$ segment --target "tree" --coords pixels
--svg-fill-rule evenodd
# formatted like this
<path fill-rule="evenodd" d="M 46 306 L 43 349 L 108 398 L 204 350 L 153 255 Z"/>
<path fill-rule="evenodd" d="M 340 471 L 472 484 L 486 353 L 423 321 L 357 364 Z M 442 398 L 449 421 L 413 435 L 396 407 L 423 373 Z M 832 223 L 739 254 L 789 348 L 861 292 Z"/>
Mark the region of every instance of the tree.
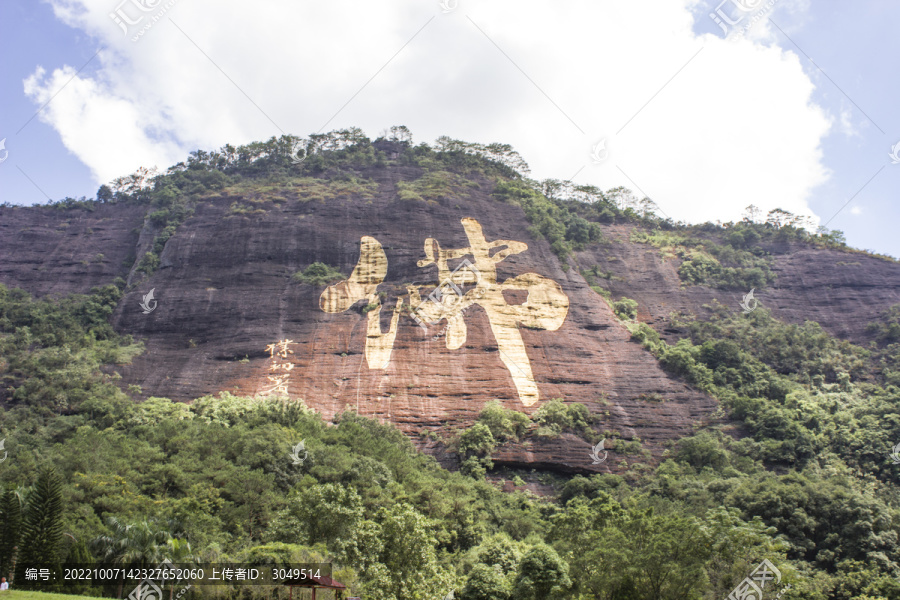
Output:
<path fill-rule="evenodd" d="M 622 298 L 621 300 L 614 302 L 612 308 L 617 317 L 624 320 L 633 320 L 637 317 L 638 307 L 638 302 L 629 298 Z"/>
<path fill-rule="evenodd" d="M 522 553 L 520 549 L 522 543 L 513 541 L 506 533 L 498 533 L 484 540 L 478 548 L 477 555 L 478 562 L 489 566 L 498 568 L 503 575 L 509 578 L 514 577 L 521 559 Z"/>
<path fill-rule="evenodd" d="M 608 527 L 598 531 L 592 530 L 582 537 L 585 541 L 586 545 L 568 553 L 571 567 L 578 574 L 573 583 L 572 590 L 576 595 L 597 600 L 617 600 L 625 598 L 645 598 L 636 594 L 630 568 L 633 552 L 630 546 L 632 542 L 622 531 L 615 527 Z"/>
<path fill-rule="evenodd" d="M 134 195 L 142 190 L 151 186 L 153 179 L 157 177 L 158 173 L 156 167 L 149 168 L 141 167 L 129 176 L 120 177 L 111 182 L 113 188 L 116 193 L 123 193 L 129 195 Z M 203 151 L 196 151 L 199 153 Z"/>
<path fill-rule="evenodd" d="M 112 189 L 106 184 L 100 186 L 96 194 L 96 199 L 101 202 L 112 202 L 114 198 Z"/>
<path fill-rule="evenodd" d="M 714 598 L 724 598 L 759 562 L 761 557 L 768 558 L 779 564 L 783 561 L 783 542 L 775 539 L 776 528 L 768 527 L 757 517 L 748 522 L 740 519 L 740 511 L 736 508 L 726 508 L 721 506 L 707 511 L 702 528 L 711 544 L 710 558 L 705 567 Z"/>
<path fill-rule="evenodd" d="M 88 567 L 94 564 L 94 560 L 85 541 L 78 540 L 73 542 L 68 551 L 65 560 L 63 564 L 63 568 L 83 568 Z M 84 580 L 76 582 L 67 582 L 65 585 L 65 594 L 82 595 L 88 596 L 97 590 L 93 589 L 89 580 Z"/>
<path fill-rule="evenodd" d="M 460 435 L 459 442 L 459 450 L 460 454 L 467 455 L 473 454 L 480 455 L 489 455 L 497 445 L 489 427 L 485 424 L 478 421 Z"/>
<path fill-rule="evenodd" d="M 135 524 L 126 525 L 114 517 L 108 517 L 107 524 L 112 531 L 111 535 L 97 537 L 91 542 L 101 562 L 140 567 L 155 566 L 167 557 L 170 549 L 169 541 L 173 536 L 168 530 L 156 527 L 155 523 L 146 520 Z M 118 592 L 118 598 L 122 596 L 122 583 L 120 582 Z"/>
<path fill-rule="evenodd" d="M 14 562 L 16 548 L 19 542 L 21 526 L 21 499 L 14 489 L 9 489 L 0 496 L 0 575 L 9 578 Z"/>
<path fill-rule="evenodd" d="M 145 520 L 134 524 L 126 525 L 114 517 L 108 517 L 107 524 L 112 530 L 112 535 L 98 537 L 92 542 L 102 562 L 143 567 L 154 566 L 168 557 L 170 547 L 169 541 L 172 537 L 171 532 L 157 526 L 154 522 Z"/>
<path fill-rule="evenodd" d="M 522 439 L 530 423 L 527 415 L 517 411 L 504 408 L 498 401 L 494 400 L 485 404 L 478 417 L 478 422 L 484 423 L 489 429 L 494 439 L 499 442 Z"/>
<path fill-rule="evenodd" d="M 599 531 L 610 522 L 620 516 L 623 510 L 620 504 L 611 495 L 604 491 L 598 490 L 595 498 L 589 500 L 582 496 L 575 496 L 568 501 L 564 511 L 552 517 L 553 527 L 551 531 L 551 538 L 556 546 L 576 553 L 586 546 L 593 532 Z"/>
<path fill-rule="evenodd" d="M 233 475 L 225 486 L 226 497 L 233 503 L 233 509 L 225 511 L 226 521 L 238 534 L 246 534 L 249 539 L 260 539 L 267 529 L 276 497 L 273 492 L 275 477 L 260 470 L 251 470 L 245 467 L 240 467 Z"/>
<path fill-rule="evenodd" d="M 171 538 L 167 540 L 167 552 L 169 560 L 180 568 L 194 562 L 196 559 L 190 544 L 186 539 L 176 538 Z M 173 580 L 171 583 L 169 598 L 172 600 L 177 582 Z"/>
<path fill-rule="evenodd" d="M 402 126 L 393 126 L 389 129 L 391 134 L 390 139 L 392 141 L 397 141 L 412 145 L 412 135 L 409 129 L 405 126 L 401 125 Z"/>
<path fill-rule="evenodd" d="M 470 570 L 460 597 L 463 600 L 505 600 L 510 597 L 512 590 L 512 584 L 517 572 L 525 544 L 513 540 L 505 533 L 497 533 L 484 539 L 474 551 L 475 564 Z"/>
<path fill-rule="evenodd" d="M 360 565 L 365 585 L 366 594 L 384 600 L 410 600 L 422 598 L 443 597 L 450 585 L 449 577 L 438 565 L 435 549 L 437 544 L 434 534 L 435 524 L 406 503 L 379 508 L 377 522 L 363 521 L 359 527 L 355 547 L 349 558 L 352 563 Z"/>
<path fill-rule="evenodd" d="M 301 535 L 304 541 L 310 544 L 325 542 L 329 549 L 341 552 L 352 542 L 359 523 L 363 516 L 362 500 L 353 488 L 331 483 L 314 485 L 302 490 L 293 497 L 282 518 L 286 525 L 286 534 Z"/>
<path fill-rule="evenodd" d="M 491 468 L 493 464 L 490 459 L 490 455 L 496 447 L 497 443 L 487 425 L 481 422 L 476 422 L 459 436 L 459 453 L 466 458 L 461 462 L 460 471 L 477 479 L 483 478 L 487 469 Z"/>
<path fill-rule="evenodd" d="M 748 222 L 755 223 L 759 222 L 762 212 L 759 208 L 752 204 L 747 207 L 746 208 L 743 216 L 743 220 Z"/>
<path fill-rule="evenodd" d="M 568 564 L 562 560 L 554 549 L 544 544 L 537 544 L 523 558 L 520 564 L 514 587 L 514 595 L 517 599 L 528 600 L 543 600 L 561 592 L 571 586 L 572 582 L 568 575 L 569 569 Z"/>
<path fill-rule="evenodd" d="M 675 460 L 686 463 L 699 470 L 707 466 L 719 471 L 728 465 L 728 453 L 719 439 L 712 433 L 705 431 L 697 435 L 680 439 L 675 455 Z"/>
<path fill-rule="evenodd" d="M 510 596 L 510 586 L 508 580 L 501 571 L 499 565 L 489 566 L 485 564 L 477 564 L 470 572 L 460 596 L 460 600 L 507 600 Z"/>
<path fill-rule="evenodd" d="M 63 505 L 61 480 L 52 467 L 45 467 L 40 470 L 32 492 L 28 496 L 27 503 L 21 529 L 21 548 L 16 565 L 16 578 L 21 586 L 25 581 L 24 572 L 25 568 L 41 564 L 56 564 L 59 560 L 59 553 L 62 535 L 62 521 Z"/>
<path fill-rule="evenodd" d="M 608 525 L 618 520 L 623 512 L 621 505 L 606 492 L 598 489 L 595 498 L 589 500 L 582 496 L 576 496 L 569 500 L 564 511 L 552 518 L 553 526 L 550 536 L 555 546 L 578 575 L 573 583 L 572 592 L 601 600 L 608 600 L 619 597 L 624 590 L 629 589 L 629 580 L 627 572 L 629 543 L 619 529 Z"/>
<path fill-rule="evenodd" d="M 678 600 L 696 596 L 706 583 L 703 569 L 709 554 L 708 540 L 695 520 L 677 515 L 652 515 L 652 509 L 641 510 L 632 509 L 620 527 L 631 554 L 628 560 L 628 570 L 635 589 L 639 597 L 657 600 Z"/>

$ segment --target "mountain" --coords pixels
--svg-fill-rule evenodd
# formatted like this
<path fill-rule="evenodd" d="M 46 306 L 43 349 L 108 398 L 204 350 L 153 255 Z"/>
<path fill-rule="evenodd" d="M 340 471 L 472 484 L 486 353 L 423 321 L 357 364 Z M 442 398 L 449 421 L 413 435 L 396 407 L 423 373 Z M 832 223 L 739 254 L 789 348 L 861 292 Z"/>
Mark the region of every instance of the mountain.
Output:
<path fill-rule="evenodd" d="M 740 222 L 689 225 L 658 216 L 654 204 L 627 191 L 529 179 L 526 162 L 511 148 L 441 138 L 433 145 L 415 144 L 400 126 L 374 142 L 355 129 L 198 151 L 161 174 L 145 168 L 100 187 L 95 198 L 67 198 L 43 207 L 0 206 L 0 566 L 17 587 L 120 598 L 124 587 L 84 583 L 47 586 L 24 578 L 38 558 L 69 564 L 155 565 L 160 560 L 290 565 L 325 563 L 354 596 L 392 600 L 447 597 L 677 600 L 791 594 L 825 600 L 900 600 L 900 290 L 898 261 L 849 247 L 839 231 L 817 230 L 802 218 L 777 209 L 763 216 L 752 206 Z"/>
<path fill-rule="evenodd" d="M 612 307 L 624 297 L 636 300 L 636 317 L 674 343 L 686 330 L 673 323 L 673 314 L 705 319 L 718 310 L 741 315 L 741 298 L 754 287 L 755 301 L 784 323 L 818 322 L 831 335 L 862 344 L 872 339 L 865 326 L 900 301 L 900 267 L 895 261 L 803 238 L 801 228 L 771 220 L 766 226 L 783 235 L 734 242 L 741 225 L 696 227 L 689 236 L 669 222 L 654 218 L 619 189 L 608 193 L 551 182 L 549 200 L 524 184 L 504 148 L 499 155 L 457 141 L 442 153 L 394 140 L 363 144 L 337 137 L 344 147 L 327 151 L 310 146 L 308 159 L 294 165 L 284 141 L 270 140 L 268 148 L 195 155 L 152 183 L 146 173 L 118 180 L 116 190 L 101 188 L 98 201 L 65 201 L 51 207 L 0 207 L 0 283 L 43 297 L 80 293 L 122 277 L 128 286 L 110 321 L 117 332 L 144 342 L 146 351 L 116 369 L 136 400 L 156 396 L 184 402 L 223 390 L 246 396 L 286 394 L 330 418 L 348 409 L 395 425 L 447 466 L 456 464 L 447 433 L 470 426 L 488 401 L 531 415 L 553 398 L 586 406 L 596 436 L 571 432 L 504 444 L 492 456 L 497 465 L 571 472 L 621 472 L 622 454 L 596 465 L 589 456 L 594 443 L 604 436 L 639 442 L 648 463 L 657 464 L 669 443 L 721 419 L 716 399 L 669 371 L 637 342 Z M 698 286 L 691 280 L 701 270 L 724 271 Z"/>

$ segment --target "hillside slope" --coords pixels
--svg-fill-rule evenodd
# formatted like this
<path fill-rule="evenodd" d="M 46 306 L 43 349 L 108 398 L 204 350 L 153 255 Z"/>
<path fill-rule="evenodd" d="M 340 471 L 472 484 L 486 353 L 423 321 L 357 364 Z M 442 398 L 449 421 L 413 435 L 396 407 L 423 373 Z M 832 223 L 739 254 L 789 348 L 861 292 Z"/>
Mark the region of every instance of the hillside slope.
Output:
<path fill-rule="evenodd" d="M 301 400 L 328 419 L 346 409 L 393 423 L 448 466 L 456 461 L 447 453 L 448 431 L 470 425 L 487 402 L 498 399 L 505 408 L 532 414 L 551 398 L 585 405 L 595 420 L 596 437 L 568 434 L 509 443 L 494 454 L 495 463 L 573 472 L 618 472 L 624 456 L 614 453 L 601 465 L 588 458 L 593 441 L 611 436 L 639 442 L 649 462 L 658 462 L 668 443 L 718 419 L 716 400 L 662 369 L 656 358 L 637 343 L 596 287 L 610 297 L 637 300 L 637 320 L 650 324 L 672 343 L 686 332 L 671 316 L 709 317 L 717 301 L 737 315 L 748 287 L 689 285 L 680 267 L 697 252 L 697 242 L 656 237 L 637 214 L 592 224 L 603 237 L 575 245 L 568 257 L 539 232 L 534 209 L 497 192 L 499 182 L 516 180 L 514 171 L 481 159 L 462 160 L 451 152 L 420 157 L 406 144 L 378 142 L 313 157 L 299 166 L 282 159 L 277 172 L 239 173 L 212 166 L 202 153 L 169 174 L 193 185 L 119 186 L 117 202 L 0 209 L 0 283 L 40 296 L 83 292 L 121 276 L 130 285 L 111 319 L 116 330 L 145 342 L 145 352 L 117 370 L 135 398 L 164 397 L 184 402 L 223 390 L 246 396 L 280 393 Z M 865 326 L 900 301 L 900 265 L 882 258 L 791 241 L 760 240 L 752 249 L 771 265 L 771 281 L 754 293 L 773 316 L 789 323 L 819 322 L 830 334 L 862 344 L 870 339 Z M 459 280 L 448 301 L 464 303 L 438 309 L 427 296 L 469 258 L 479 266 L 479 284 Z M 447 252 L 443 275 L 423 248 Z M 479 263 L 472 228 L 480 228 L 486 247 Z M 327 266 L 325 278 L 302 274 L 315 262 Z M 156 305 L 147 315 L 141 299 L 153 289 Z M 325 299 L 353 288 L 343 303 Z M 721 241 L 722 228 L 711 228 L 707 239 Z"/>

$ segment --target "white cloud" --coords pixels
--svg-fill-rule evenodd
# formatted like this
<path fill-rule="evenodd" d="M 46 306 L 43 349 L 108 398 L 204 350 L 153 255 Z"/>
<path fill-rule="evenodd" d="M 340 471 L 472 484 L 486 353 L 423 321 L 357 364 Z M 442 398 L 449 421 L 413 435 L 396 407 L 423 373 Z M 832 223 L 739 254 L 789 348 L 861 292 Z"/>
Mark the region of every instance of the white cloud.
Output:
<path fill-rule="evenodd" d="M 377 3 L 342 0 L 266 3 L 253 6 L 233 0 L 178 2 L 135 43 L 108 17 L 120 0 L 51 0 L 58 18 L 94 37 L 103 48 L 96 73 L 78 75 L 40 115 L 59 131 L 65 145 L 92 169 L 100 183 L 153 163 L 162 167 L 183 159 L 190 150 L 263 139 L 286 132 L 301 135 L 358 124 L 372 137 L 391 124 L 407 124 L 419 142 L 445 135 L 473 141 L 510 143 L 527 159 L 536 177 L 570 178 L 608 188 L 621 185 L 646 191 L 672 218 L 695 221 L 738 218 L 748 204 L 808 214 L 809 193 L 829 176 L 822 164 L 820 142 L 833 123 L 811 100 L 813 86 L 796 56 L 756 37 L 730 40 L 693 33 L 694 18 L 709 19 L 694 0 L 666 0 L 547 3 L 525 0 L 478 3 L 462 0 L 453 12 L 442 15 L 438 2 L 409 3 L 393 0 Z M 47 75 L 40 68 L 26 83 L 26 92 L 40 105 L 74 72 L 67 66 Z M 603 165 L 592 165 L 590 147 L 605 136 L 611 156 Z M 331 121 L 332 116 L 381 68 L 385 68 Z M 425 28 L 385 67 L 390 58 L 426 23 Z M 130 16 L 142 15 L 129 1 L 121 7 Z"/>
<path fill-rule="evenodd" d="M 870 122 L 864 117 L 858 117 L 854 123 L 854 113 L 853 106 L 848 102 L 842 98 L 840 103 L 839 114 L 836 124 L 836 130 L 848 138 L 856 137 L 862 138 L 862 132 L 869 127 Z"/>
<path fill-rule="evenodd" d="M 75 69 L 65 66 L 48 75 L 40 66 L 24 83 L 25 93 L 39 105 L 47 103 L 56 91 L 61 90 L 60 97 L 47 104 L 41 114 L 41 119 L 53 125 L 60 133 L 63 144 L 89 166 L 98 182 L 106 182 L 116 177 L 133 172 L 137 166 L 167 166 L 182 158 L 185 152 L 175 144 L 153 139 L 150 134 L 156 128 L 164 129 L 166 125 L 158 114 L 142 112 L 139 104 L 108 93 L 97 81 L 88 78 L 74 77 Z"/>

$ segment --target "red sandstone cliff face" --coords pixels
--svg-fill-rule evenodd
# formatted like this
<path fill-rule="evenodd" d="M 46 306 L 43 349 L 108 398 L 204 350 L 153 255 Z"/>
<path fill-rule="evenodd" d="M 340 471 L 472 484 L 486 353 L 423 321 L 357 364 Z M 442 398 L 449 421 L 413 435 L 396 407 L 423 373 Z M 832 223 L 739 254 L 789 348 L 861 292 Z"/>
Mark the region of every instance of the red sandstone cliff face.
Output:
<path fill-rule="evenodd" d="M 110 283 L 118 276 L 127 276 L 135 260 L 139 232 L 147 212 L 146 207 L 106 205 L 94 211 L 80 210 L 63 210 L 47 207 L 16 208 L 0 207 L 0 282 L 8 286 L 20 287 L 37 296 L 86 292 L 92 287 Z"/>
<path fill-rule="evenodd" d="M 231 206 L 244 197 L 226 194 L 203 201 L 165 246 L 158 271 L 145 280 L 131 269 L 151 244 L 156 231 L 145 223 L 146 208 L 107 205 L 95 211 L 0 208 L 0 282 L 40 295 L 82 292 L 122 275 L 135 285 L 123 299 L 113 318 L 116 329 L 146 342 L 146 352 L 121 369 L 123 385 L 140 384 L 144 397 L 161 396 L 184 401 L 222 390 L 253 396 L 279 386 L 328 418 L 347 409 L 394 423 L 448 466 L 454 459 L 441 442 L 430 438 L 470 424 L 487 401 L 498 400 L 508 408 L 530 413 L 551 397 L 584 404 L 601 419 L 597 430 L 615 431 L 628 440 L 637 437 L 657 461 L 668 442 L 689 434 L 712 418 L 718 403 L 661 370 L 654 358 L 633 341 L 599 295 L 593 292 L 575 269 L 564 270 L 545 241 L 533 239 L 521 208 L 491 199 L 491 183 L 485 180 L 454 198 L 428 202 L 398 199 L 396 181 L 419 176 L 412 168 L 388 167 L 369 173 L 379 186 L 372 196 L 305 200 L 287 189 L 278 193 L 284 200 L 257 202 L 249 214 L 232 214 Z M 365 348 L 371 327 L 366 298 L 344 312 L 326 313 L 319 306 L 324 287 L 296 282 L 291 275 L 320 260 L 349 276 L 360 258 L 361 239 L 367 235 L 379 241 L 388 266 L 378 289 L 380 331 L 388 332 L 398 297 L 409 303 L 408 285 L 417 282 L 426 293 L 440 282 L 436 265 L 419 267 L 426 238 L 433 238 L 446 250 L 470 245 L 461 219 L 477 219 L 486 240 L 519 241 L 528 247 L 495 263 L 497 284 L 530 272 L 557 283 L 569 302 L 565 319 L 556 331 L 516 326 L 541 400 L 526 407 L 513 379 L 513 366 L 505 364 L 486 307 L 475 303 L 462 314 L 467 332 L 461 345 L 448 350 L 443 321 L 423 329 L 408 313 L 399 312 L 390 357 L 383 369 L 370 367 Z M 900 298 L 900 267 L 874 258 L 803 248 L 777 257 L 778 280 L 756 297 L 778 317 L 795 322 L 813 318 L 834 334 L 862 341 L 866 323 Z M 600 264 L 618 276 L 608 284 L 614 294 L 635 298 L 640 304 L 639 318 L 658 327 L 674 309 L 703 316 L 701 305 L 715 298 L 739 311 L 740 293 L 680 285 L 676 261 L 663 262 L 654 248 L 627 242 L 629 226 L 605 227 L 610 242 L 578 254 L 582 266 Z M 611 452 L 607 461 L 593 466 L 588 442 L 568 434 L 554 440 L 533 440 L 500 448 L 493 457 L 501 465 L 579 472 L 619 472 L 622 460 L 644 460 Z M 141 297 L 153 288 L 159 305 L 149 314 L 142 314 Z M 502 296 L 509 305 L 520 305 L 528 294 L 513 290 Z"/>
<path fill-rule="evenodd" d="M 886 309 L 900 301 L 900 265 L 872 256 L 810 247 L 800 244 L 772 243 L 762 246 L 772 255 L 777 278 L 773 284 L 754 293 L 757 300 L 777 318 L 789 323 L 817 322 L 832 335 L 863 345 L 873 338 L 865 332 L 867 324 L 879 318 Z M 614 275 L 602 283 L 615 297 L 624 296 L 637 300 L 639 304 L 639 319 L 654 326 L 665 336 L 665 319 L 672 312 L 692 313 L 703 319 L 709 312 L 701 307 L 716 300 L 738 312 L 742 295 L 750 291 L 727 291 L 701 286 L 682 285 L 677 273 L 681 261 L 677 259 L 663 260 L 658 250 L 649 245 L 628 242 L 632 225 L 604 227 L 604 233 L 611 243 L 578 253 L 578 261 L 584 265 L 599 264 L 601 269 Z"/>

